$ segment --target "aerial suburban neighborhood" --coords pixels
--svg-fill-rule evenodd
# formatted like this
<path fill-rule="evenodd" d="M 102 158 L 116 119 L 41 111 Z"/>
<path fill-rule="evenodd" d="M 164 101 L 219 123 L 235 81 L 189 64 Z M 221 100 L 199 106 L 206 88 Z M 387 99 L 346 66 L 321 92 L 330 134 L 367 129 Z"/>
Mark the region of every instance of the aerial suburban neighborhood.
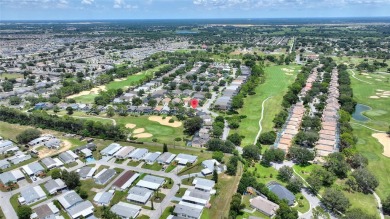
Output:
<path fill-rule="evenodd" d="M 261 218 L 292 219 L 363 219 L 390 218 L 390 47 L 390 21 L 388 17 L 350 17 L 298 18 L 313 16 L 312 8 L 324 12 L 350 9 L 351 0 L 342 3 L 279 1 L 221 1 L 217 0 L 187 1 L 136 1 L 115 0 L 112 6 L 106 1 L 33 0 L 35 1 L 0 1 L 0 219 L 136 219 L 257 219 Z M 266 18 L 246 19 L 247 15 L 232 19 L 236 13 L 253 13 L 268 7 L 277 16 L 295 18 Z M 364 5 L 375 11 L 379 2 L 386 8 L 388 4 L 384 1 L 356 1 L 355 9 Z M 149 19 L 173 11 L 178 14 L 189 13 L 182 19 Z M 94 10 L 108 11 L 108 17 L 94 17 Z M 282 16 L 274 3 L 292 11 Z M 189 19 L 195 12 L 199 18 L 213 12 L 209 19 Z M 26 13 L 13 13 L 18 8 Z M 142 8 L 144 15 L 136 15 Z M 309 13 L 296 15 L 297 11 Z"/>

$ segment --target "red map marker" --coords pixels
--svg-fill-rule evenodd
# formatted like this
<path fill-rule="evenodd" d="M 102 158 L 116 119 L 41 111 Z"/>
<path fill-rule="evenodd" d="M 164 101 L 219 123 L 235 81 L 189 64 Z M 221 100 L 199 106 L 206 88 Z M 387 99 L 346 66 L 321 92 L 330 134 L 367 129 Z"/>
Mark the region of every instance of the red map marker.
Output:
<path fill-rule="evenodd" d="M 192 99 L 190 102 L 193 109 L 196 109 L 198 105 L 198 100 L 196 99 Z"/>

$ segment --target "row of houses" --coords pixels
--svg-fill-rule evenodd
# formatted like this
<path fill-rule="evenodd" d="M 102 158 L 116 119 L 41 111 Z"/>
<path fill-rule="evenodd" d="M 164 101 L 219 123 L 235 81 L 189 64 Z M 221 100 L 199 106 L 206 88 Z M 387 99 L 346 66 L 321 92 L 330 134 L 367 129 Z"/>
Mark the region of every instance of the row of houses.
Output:
<path fill-rule="evenodd" d="M 338 112 L 340 108 L 340 105 L 338 101 L 339 96 L 338 83 L 338 71 L 335 67 L 332 72 L 331 79 L 329 86 L 327 99 L 326 101 L 326 105 L 323 111 L 321 122 L 322 127 L 319 133 L 319 139 L 315 145 L 316 153 L 316 157 L 324 157 L 331 153 L 335 152 L 338 147 L 338 136 L 339 138 L 338 129 Z"/>
<path fill-rule="evenodd" d="M 293 139 L 297 133 L 298 133 L 306 110 L 304 106 L 302 100 L 293 105 L 290 109 L 289 115 L 281 131 L 278 135 L 276 140 L 274 146 L 281 149 L 287 153 L 289 149 L 293 144 Z M 304 96 L 312 89 L 312 85 L 315 81 L 318 75 L 317 68 L 314 68 L 308 78 L 305 86 L 300 92 L 299 96 Z"/>
<path fill-rule="evenodd" d="M 34 139 L 27 143 L 27 146 L 32 147 L 36 146 L 40 146 L 42 145 L 50 149 L 56 149 L 60 148 L 61 142 L 60 140 L 52 135 L 43 135 L 38 138 Z"/>
<path fill-rule="evenodd" d="M 215 101 L 214 106 L 216 109 L 225 110 L 229 110 L 231 106 L 231 102 L 234 96 L 238 94 L 242 85 L 245 83 L 249 76 L 250 76 L 251 72 L 250 68 L 246 66 L 241 66 L 241 75 L 237 77 L 232 81 L 230 85 L 226 87 L 221 96 Z"/>

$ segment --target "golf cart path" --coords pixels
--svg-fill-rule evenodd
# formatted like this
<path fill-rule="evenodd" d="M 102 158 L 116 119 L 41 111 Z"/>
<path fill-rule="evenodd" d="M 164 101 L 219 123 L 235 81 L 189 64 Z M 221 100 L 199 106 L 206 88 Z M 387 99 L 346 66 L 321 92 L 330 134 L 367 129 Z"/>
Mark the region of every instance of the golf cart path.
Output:
<path fill-rule="evenodd" d="M 261 123 L 263 119 L 264 115 L 264 105 L 266 101 L 272 97 L 273 96 L 269 96 L 269 97 L 265 99 L 262 103 L 262 106 L 261 117 L 258 124 L 259 124 L 259 130 L 255 139 L 254 138 L 254 142 L 253 144 L 255 145 L 262 131 L 262 127 Z"/>

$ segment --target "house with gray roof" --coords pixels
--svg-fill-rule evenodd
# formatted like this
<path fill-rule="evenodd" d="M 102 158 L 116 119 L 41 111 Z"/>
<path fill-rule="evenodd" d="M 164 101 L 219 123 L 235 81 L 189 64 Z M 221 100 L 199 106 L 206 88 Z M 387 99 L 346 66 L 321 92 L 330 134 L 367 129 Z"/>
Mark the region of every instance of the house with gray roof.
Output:
<path fill-rule="evenodd" d="M 89 218 L 89 216 L 93 216 L 94 208 L 94 207 L 90 201 L 86 200 L 87 201 L 83 201 L 71 207 L 66 210 L 69 215 L 74 219 L 82 217 L 87 218 Z"/>
<path fill-rule="evenodd" d="M 0 174 L 0 180 L 3 185 L 5 185 L 9 182 L 17 182 L 17 180 L 11 172 L 9 171 L 10 172 L 5 172 Z"/>
<path fill-rule="evenodd" d="M 276 212 L 280 206 L 266 199 L 261 196 L 257 196 L 257 197 L 250 199 L 250 206 L 260 212 L 268 216 L 269 217 L 273 217 L 276 213 Z"/>
<path fill-rule="evenodd" d="M 267 188 L 273 193 L 281 200 L 286 200 L 290 206 L 294 204 L 295 202 L 295 197 L 293 193 L 283 186 L 276 182 L 271 182 L 267 184 Z"/>
<path fill-rule="evenodd" d="M 165 182 L 165 178 L 149 175 L 147 175 L 137 183 L 136 186 L 145 188 L 153 190 L 156 190 L 162 186 Z"/>
<path fill-rule="evenodd" d="M 81 179 L 85 179 L 92 178 L 93 174 L 95 173 L 97 169 L 94 167 L 85 166 L 77 170 L 78 173 Z"/>
<path fill-rule="evenodd" d="M 94 177 L 96 183 L 102 185 L 106 184 L 107 182 L 115 176 L 116 172 L 114 169 L 104 169 L 97 174 Z"/>
<path fill-rule="evenodd" d="M 131 146 L 124 146 L 115 153 L 114 156 L 115 157 L 118 159 L 126 159 L 131 152 L 135 150 L 135 147 Z"/>
<path fill-rule="evenodd" d="M 44 146 L 45 146 L 50 149 L 58 149 L 60 147 L 61 141 L 59 139 L 55 138 L 52 138 L 50 139 L 45 142 L 44 141 Z"/>
<path fill-rule="evenodd" d="M 70 163 L 75 162 L 78 157 L 73 151 L 69 150 L 64 152 L 60 154 L 58 155 L 60 156 L 58 156 L 61 161 L 65 164 L 66 164 Z"/>
<path fill-rule="evenodd" d="M 60 179 L 52 179 L 48 181 L 44 184 L 45 189 L 52 195 L 58 192 L 63 190 L 67 187 L 65 183 Z"/>
<path fill-rule="evenodd" d="M 139 214 L 141 211 L 141 207 L 139 206 L 123 202 L 120 202 L 112 206 L 110 210 L 119 216 L 124 219 L 136 218 Z"/>
<path fill-rule="evenodd" d="M 182 198 L 182 201 L 198 205 L 205 206 L 209 203 L 210 199 L 210 195 L 211 196 L 209 192 L 206 192 L 195 189 L 187 189 L 185 193 Z"/>
<path fill-rule="evenodd" d="M 58 197 L 58 200 L 60 203 L 64 208 L 65 209 L 69 209 L 71 207 L 76 205 L 77 204 L 82 202 L 84 200 L 73 190 L 71 190 Z"/>
<path fill-rule="evenodd" d="M 37 138 L 30 141 L 27 145 L 30 147 L 31 147 L 42 144 L 50 139 L 50 137 L 48 136 L 44 136 Z"/>
<path fill-rule="evenodd" d="M 98 192 L 95 196 L 93 200 L 95 204 L 99 205 L 100 206 L 107 206 L 111 203 L 110 202 L 114 195 L 114 190 L 111 190 L 107 192 Z"/>
<path fill-rule="evenodd" d="M 197 156 L 191 155 L 181 153 L 176 156 L 175 161 L 177 161 L 179 165 L 186 165 L 188 163 L 192 164 L 196 162 L 197 158 Z"/>
<path fill-rule="evenodd" d="M 107 156 L 113 156 L 116 152 L 122 148 L 122 146 L 121 146 L 117 143 L 112 143 L 109 145 L 100 152 L 102 154 L 100 155 Z"/>
<path fill-rule="evenodd" d="M 212 180 L 197 177 L 193 180 L 192 184 L 195 188 L 196 189 L 207 192 L 211 192 L 213 189 L 215 185 L 215 182 Z"/>
<path fill-rule="evenodd" d="M 30 154 L 27 154 L 27 155 L 22 152 L 20 152 L 13 156 L 6 159 L 9 161 L 13 164 L 18 164 L 24 161 L 28 160 L 32 158 Z"/>
<path fill-rule="evenodd" d="M 148 164 L 153 164 L 161 154 L 161 152 L 151 152 L 147 154 L 146 154 L 144 158 L 142 159 Z"/>
<path fill-rule="evenodd" d="M 205 174 L 205 176 L 213 173 L 214 169 L 216 169 L 218 174 L 219 174 L 226 171 L 226 165 L 224 165 L 218 162 L 217 160 L 213 159 L 208 159 L 210 160 L 205 160 L 202 162 L 202 166 L 205 168 L 201 171 L 204 176 Z"/>
<path fill-rule="evenodd" d="M 47 169 L 51 169 L 57 167 L 57 163 L 54 159 L 50 157 L 45 157 L 47 158 L 43 158 L 41 161 Z"/>
<path fill-rule="evenodd" d="M 0 161 L 0 169 L 5 169 L 10 167 L 12 165 L 5 159 L 1 160 Z"/>
<path fill-rule="evenodd" d="M 29 205 L 45 198 L 46 198 L 46 194 L 40 186 L 37 186 L 33 187 L 27 187 L 23 189 L 20 193 L 20 198 L 19 196 L 18 200 L 20 204 L 25 204 Z"/>
<path fill-rule="evenodd" d="M 55 219 L 56 216 L 59 216 L 59 209 L 55 206 L 53 202 L 49 202 L 49 203 L 42 205 L 33 209 L 33 213 L 34 212 L 31 216 L 31 219 Z"/>
<path fill-rule="evenodd" d="M 44 172 L 45 169 L 44 168 L 39 162 L 33 162 L 35 163 L 31 163 L 24 166 L 22 166 L 22 170 L 29 176 L 33 176 L 34 175 L 36 176 Z"/>
<path fill-rule="evenodd" d="M 13 142 L 8 140 L 0 140 L 0 148 L 4 148 L 11 147 L 13 146 Z"/>
<path fill-rule="evenodd" d="M 129 195 L 127 196 L 127 200 L 130 202 L 134 202 L 145 205 L 153 194 L 153 191 L 146 188 L 139 187 L 135 186 L 128 190 Z"/>
<path fill-rule="evenodd" d="M 201 206 L 181 201 L 180 203 L 176 205 L 174 210 L 173 212 L 180 218 L 195 219 L 199 219 L 202 213 L 203 209 L 203 207 Z"/>
<path fill-rule="evenodd" d="M 142 159 L 148 152 L 148 149 L 140 148 L 135 149 L 133 152 L 130 153 L 128 157 L 133 160 L 138 161 Z"/>
<path fill-rule="evenodd" d="M 170 164 L 176 156 L 176 154 L 173 154 L 169 152 L 164 152 L 164 153 L 160 155 L 157 159 L 157 162 L 161 164 Z"/>

